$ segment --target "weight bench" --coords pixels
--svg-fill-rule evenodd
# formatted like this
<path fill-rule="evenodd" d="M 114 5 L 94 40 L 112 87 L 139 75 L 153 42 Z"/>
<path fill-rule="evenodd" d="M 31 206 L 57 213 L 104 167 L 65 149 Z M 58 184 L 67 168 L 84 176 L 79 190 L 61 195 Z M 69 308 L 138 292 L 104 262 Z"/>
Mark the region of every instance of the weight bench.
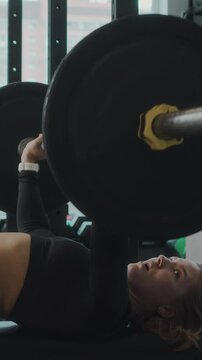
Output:
<path fill-rule="evenodd" d="M 86 342 L 77 342 L 48 338 L 38 338 L 22 331 L 15 323 L 6 322 L 0 329 L 0 340 L 1 358 L 4 360 L 16 359 L 23 360 L 46 360 L 44 359 L 53 360 L 100 360 L 122 359 L 127 360 L 135 359 L 140 360 L 147 360 L 150 358 L 157 360 L 201 360 L 201 355 L 197 350 L 191 349 L 180 352 L 174 352 L 162 341 L 155 335 L 148 333 L 134 333 L 118 339 L 108 341 Z"/>

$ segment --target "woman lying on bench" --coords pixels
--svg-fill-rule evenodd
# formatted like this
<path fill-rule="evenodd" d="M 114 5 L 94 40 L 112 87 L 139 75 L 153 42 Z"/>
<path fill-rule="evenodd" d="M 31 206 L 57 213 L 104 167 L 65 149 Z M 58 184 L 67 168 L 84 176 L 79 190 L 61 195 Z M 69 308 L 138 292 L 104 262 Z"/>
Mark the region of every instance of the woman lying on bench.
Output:
<path fill-rule="evenodd" d="M 27 330 L 39 336 L 64 337 L 71 340 L 101 340 L 114 338 L 128 333 L 129 329 L 137 331 L 143 329 L 156 333 L 168 343 L 173 344 L 179 349 L 184 349 L 194 345 L 199 348 L 202 337 L 202 266 L 191 261 L 175 257 L 168 258 L 162 255 L 142 262 L 128 264 L 128 245 L 125 239 L 109 233 L 103 228 L 94 226 L 92 244 L 90 249 L 77 242 L 67 238 L 59 237 L 50 230 L 48 220 L 41 201 L 38 184 L 38 162 L 45 159 L 46 155 L 41 146 L 43 140 L 41 133 L 37 138 L 29 142 L 23 150 L 19 167 L 19 190 L 17 208 L 17 217 L 18 233 L 0 233 L 0 317 L 7 320 L 12 320 Z"/>

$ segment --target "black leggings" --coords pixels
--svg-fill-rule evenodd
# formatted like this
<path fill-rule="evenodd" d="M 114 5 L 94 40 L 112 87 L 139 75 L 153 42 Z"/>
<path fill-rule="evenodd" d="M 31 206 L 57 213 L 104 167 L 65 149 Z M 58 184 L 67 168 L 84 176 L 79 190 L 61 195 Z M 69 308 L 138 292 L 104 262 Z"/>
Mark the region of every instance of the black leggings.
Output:
<path fill-rule="evenodd" d="M 48 236 L 48 237 L 56 235 L 51 231 L 48 218 L 45 211 L 41 198 L 38 183 L 38 174 L 33 171 L 23 171 L 18 174 L 19 181 L 19 185 L 17 207 L 17 227 L 19 232 L 27 233 L 33 235 Z"/>

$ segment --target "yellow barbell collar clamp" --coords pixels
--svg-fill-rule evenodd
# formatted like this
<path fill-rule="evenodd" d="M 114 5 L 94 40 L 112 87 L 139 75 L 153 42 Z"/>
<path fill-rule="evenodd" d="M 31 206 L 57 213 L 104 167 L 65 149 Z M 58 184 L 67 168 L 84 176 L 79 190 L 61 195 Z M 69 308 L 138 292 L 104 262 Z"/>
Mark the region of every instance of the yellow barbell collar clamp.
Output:
<path fill-rule="evenodd" d="M 182 138 L 178 139 L 174 139 L 176 138 L 166 140 L 166 139 L 159 138 L 153 131 L 152 125 L 156 117 L 159 115 L 171 112 L 175 112 L 179 110 L 176 106 L 172 106 L 167 104 L 160 104 L 162 105 L 157 105 L 152 108 L 145 113 L 146 114 L 142 113 L 140 116 L 140 122 L 138 132 L 138 137 L 148 144 L 148 146 L 153 150 L 164 150 L 172 146 L 178 145 L 182 143 L 184 139 Z"/>

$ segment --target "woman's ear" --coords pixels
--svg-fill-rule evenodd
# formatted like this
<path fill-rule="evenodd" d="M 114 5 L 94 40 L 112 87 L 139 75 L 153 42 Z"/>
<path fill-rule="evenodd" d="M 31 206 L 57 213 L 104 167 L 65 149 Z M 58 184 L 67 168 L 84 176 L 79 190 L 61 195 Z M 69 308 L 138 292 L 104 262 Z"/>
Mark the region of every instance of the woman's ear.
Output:
<path fill-rule="evenodd" d="M 170 319 L 174 317 L 175 317 L 176 313 L 176 308 L 175 310 L 172 306 L 164 305 L 163 306 L 159 306 L 157 312 L 162 318 L 166 319 Z"/>

